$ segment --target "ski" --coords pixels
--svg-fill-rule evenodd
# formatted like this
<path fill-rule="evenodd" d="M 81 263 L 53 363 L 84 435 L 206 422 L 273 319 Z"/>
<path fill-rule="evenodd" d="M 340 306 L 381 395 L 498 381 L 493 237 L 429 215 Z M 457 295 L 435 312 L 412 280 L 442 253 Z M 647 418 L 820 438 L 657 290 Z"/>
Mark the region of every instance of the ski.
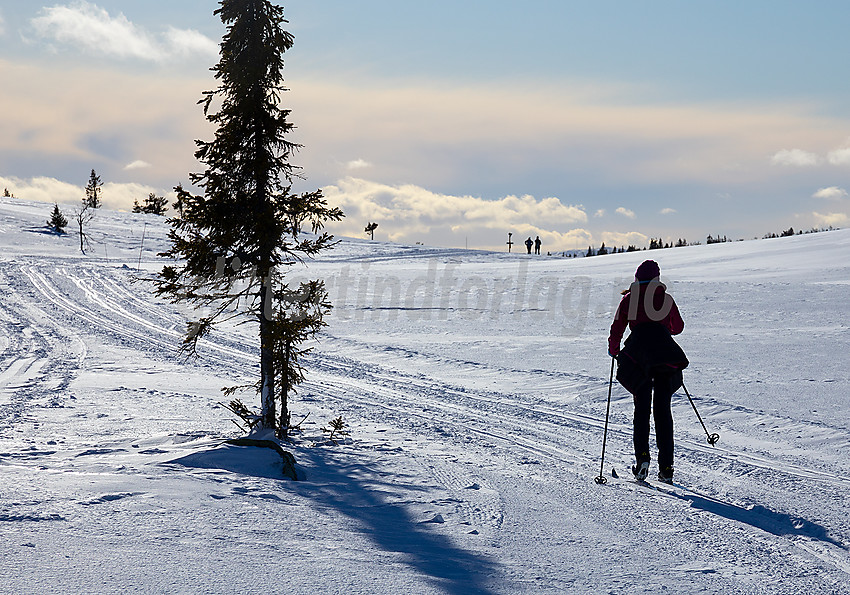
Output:
<path fill-rule="evenodd" d="M 664 493 L 671 495 L 677 495 L 674 489 L 677 488 L 680 490 L 687 490 L 684 486 L 672 482 L 668 482 L 661 480 L 653 480 L 651 483 L 649 479 L 638 479 L 633 476 L 622 478 L 627 482 L 632 483 Z M 616 479 L 622 479 L 613 467 L 611 470 L 611 476 Z"/>

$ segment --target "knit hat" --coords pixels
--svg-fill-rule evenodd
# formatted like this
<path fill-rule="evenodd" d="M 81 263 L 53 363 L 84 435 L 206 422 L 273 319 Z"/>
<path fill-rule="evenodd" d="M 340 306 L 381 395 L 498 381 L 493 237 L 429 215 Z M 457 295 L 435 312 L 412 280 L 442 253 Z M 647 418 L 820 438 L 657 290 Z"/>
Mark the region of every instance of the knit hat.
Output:
<path fill-rule="evenodd" d="M 637 269 L 635 275 L 635 279 L 640 282 L 646 282 L 660 276 L 660 267 L 654 260 L 645 260 Z"/>

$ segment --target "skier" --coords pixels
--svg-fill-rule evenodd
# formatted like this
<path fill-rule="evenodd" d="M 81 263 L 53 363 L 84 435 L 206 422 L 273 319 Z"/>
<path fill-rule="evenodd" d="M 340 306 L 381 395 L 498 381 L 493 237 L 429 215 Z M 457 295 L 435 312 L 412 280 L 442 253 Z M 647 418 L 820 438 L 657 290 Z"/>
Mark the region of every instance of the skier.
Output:
<path fill-rule="evenodd" d="M 541 251 L 541 248 L 542 242 L 538 235 L 534 241 L 535 253 L 536 255 L 540 255 Z"/>
<path fill-rule="evenodd" d="M 529 236 L 525 242 L 525 246 L 526 244 L 528 254 L 532 254 L 532 248 L 534 244 L 533 240 L 532 240 Z"/>
<path fill-rule="evenodd" d="M 632 287 L 624 293 L 610 329 L 609 340 L 609 355 L 617 359 L 617 379 L 634 397 L 634 428 L 633 433 L 636 463 L 632 470 L 637 480 L 646 480 L 651 460 L 649 453 L 650 412 L 654 413 L 659 470 L 658 479 L 672 484 L 673 472 L 673 423 L 671 411 L 671 396 L 682 384 L 682 371 L 689 363 L 683 351 L 671 336 L 683 332 L 684 324 L 675 302 L 659 279 L 660 269 L 656 261 L 646 260 L 638 267 Z M 620 342 L 627 325 L 631 331 L 621 352 Z"/>

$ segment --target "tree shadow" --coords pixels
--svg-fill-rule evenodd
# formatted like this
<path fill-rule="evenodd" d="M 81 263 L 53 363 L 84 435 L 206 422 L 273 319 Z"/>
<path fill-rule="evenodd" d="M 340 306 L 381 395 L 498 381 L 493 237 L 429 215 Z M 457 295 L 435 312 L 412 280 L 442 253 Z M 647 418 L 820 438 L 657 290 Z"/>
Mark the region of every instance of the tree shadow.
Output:
<path fill-rule="evenodd" d="M 362 464 L 326 460 L 327 453 L 318 447 L 308 453 L 300 452 L 298 458 L 310 460 L 311 471 L 305 481 L 291 485 L 299 492 L 320 504 L 334 509 L 357 523 L 365 535 L 384 551 L 402 555 L 405 564 L 419 572 L 436 587 L 449 594 L 464 595 L 488 595 L 494 593 L 485 584 L 494 580 L 499 570 L 493 562 L 481 556 L 460 548 L 427 521 L 414 521 L 403 503 L 396 504 L 389 502 L 389 496 L 399 492 L 398 474 L 393 473 L 391 481 L 381 481 L 381 473 Z M 410 490 L 411 486 L 405 485 L 404 490 Z"/>
<path fill-rule="evenodd" d="M 829 536 L 827 528 L 819 524 L 791 515 L 772 510 L 762 505 L 755 505 L 748 507 L 744 507 L 732 504 L 710 497 L 702 496 L 687 492 L 682 494 L 672 491 L 664 490 L 670 494 L 689 502 L 692 507 L 735 521 L 747 524 L 771 534 L 778 536 L 801 536 L 831 544 L 844 550 L 849 549 L 846 545 Z"/>
<path fill-rule="evenodd" d="M 45 227 L 29 227 L 22 230 L 28 233 L 58 237 L 64 237 L 68 235 L 66 231 L 56 232 L 53 228 Z"/>
<path fill-rule="evenodd" d="M 220 445 L 213 448 L 191 453 L 182 457 L 168 461 L 169 464 L 181 465 L 187 467 L 203 469 L 219 469 L 242 475 L 279 480 L 285 479 L 282 468 L 281 458 L 279 454 L 270 449 L 252 447 L 225 445 Z"/>

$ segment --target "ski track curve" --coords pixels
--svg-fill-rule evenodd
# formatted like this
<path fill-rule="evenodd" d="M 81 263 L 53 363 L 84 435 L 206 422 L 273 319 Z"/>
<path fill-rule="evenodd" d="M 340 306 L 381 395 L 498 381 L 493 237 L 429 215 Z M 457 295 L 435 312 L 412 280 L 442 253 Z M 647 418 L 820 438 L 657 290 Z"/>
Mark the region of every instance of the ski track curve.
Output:
<path fill-rule="evenodd" d="M 31 300 L 23 299 L 17 291 L 18 284 L 8 282 L 15 279 L 9 275 L 9 263 L 1 263 L 0 269 L 5 281 L 0 289 L 6 294 L 0 305 L 0 332 L 8 342 L 0 354 L 0 428 L 8 429 L 15 419 L 23 419 L 32 407 L 61 407 L 66 392 L 86 354 L 86 346 L 75 333 L 42 313 Z"/>

